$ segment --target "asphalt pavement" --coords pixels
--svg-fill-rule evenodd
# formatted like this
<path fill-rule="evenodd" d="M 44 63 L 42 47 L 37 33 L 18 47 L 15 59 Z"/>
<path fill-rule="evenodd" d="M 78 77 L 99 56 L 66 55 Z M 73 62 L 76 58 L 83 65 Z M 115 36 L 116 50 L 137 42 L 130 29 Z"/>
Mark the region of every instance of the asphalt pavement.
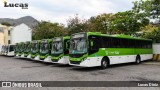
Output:
<path fill-rule="evenodd" d="M 145 61 L 138 65 L 134 64 L 135 63 L 123 64 L 113 65 L 108 68 L 104 70 L 102 70 L 98 67 L 88 68 L 71 66 L 67 65 L 63 65 L 47 63 L 43 63 L 38 61 L 34 61 L 27 59 L 19 59 L 12 57 L 0 56 L 0 81 L 160 81 L 160 62 L 150 61 Z M 153 89 L 156 90 L 160 90 L 160 88 L 146 87 L 136 88 L 138 87 L 131 88 L 125 87 L 115 88 L 117 87 L 110 88 L 112 87 L 107 88 L 103 87 L 99 88 L 89 87 L 69 87 L 57 88 L 59 87 L 51 88 L 48 87 L 44 88 L 24 88 L 22 89 L 25 90 L 40 90 L 45 89 L 52 90 L 56 89 L 57 90 L 63 90 L 61 89 L 68 90 L 95 90 L 100 89 L 104 90 L 108 89 L 112 90 L 116 89 L 121 90 L 140 90 L 144 89 L 145 90 L 149 90 Z M 12 88 L 12 90 L 21 90 L 22 88 Z M 3 88 L 3 90 L 9 90 L 9 88 Z"/>

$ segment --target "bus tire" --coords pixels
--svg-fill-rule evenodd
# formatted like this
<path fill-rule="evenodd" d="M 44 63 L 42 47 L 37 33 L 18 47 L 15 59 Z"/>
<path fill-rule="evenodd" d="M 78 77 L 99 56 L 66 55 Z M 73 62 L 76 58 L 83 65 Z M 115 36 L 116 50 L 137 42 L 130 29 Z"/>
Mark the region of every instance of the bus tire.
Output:
<path fill-rule="evenodd" d="M 138 64 L 140 64 L 141 63 L 141 59 L 139 55 L 137 55 L 135 63 Z"/>
<path fill-rule="evenodd" d="M 103 58 L 101 62 L 101 69 L 106 69 L 109 65 L 109 60 L 108 60 L 105 58 Z"/>

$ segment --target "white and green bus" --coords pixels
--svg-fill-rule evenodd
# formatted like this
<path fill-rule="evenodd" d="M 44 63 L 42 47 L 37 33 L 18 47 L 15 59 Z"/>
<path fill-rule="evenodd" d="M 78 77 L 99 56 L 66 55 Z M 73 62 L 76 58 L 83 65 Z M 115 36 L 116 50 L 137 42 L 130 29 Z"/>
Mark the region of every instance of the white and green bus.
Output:
<path fill-rule="evenodd" d="M 1 49 L 1 55 L 4 55 L 5 51 L 5 45 L 3 45 Z"/>
<path fill-rule="evenodd" d="M 34 40 L 32 41 L 31 54 L 31 58 L 30 59 L 34 60 L 38 60 L 39 62 L 40 58 L 39 59 L 40 55 L 40 50 L 41 40 Z"/>
<path fill-rule="evenodd" d="M 53 40 L 52 43 L 53 41 L 52 46 L 51 55 L 51 59 L 53 63 L 65 64 L 69 64 L 69 54 L 68 56 L 69 52 L 69 48 L 70 38 L 69 36 L 64 36 L 66 37 L 56 37 L 51 40 Z"/>
<path fill-rule="evenodd" d="M 8 47 L 7 50 L 6 56 L 14 56 L 14 49 L 15 45 L 11 45 L 11 44 L 6 47 Z"/>
<path fill-rule="evenodd" d="M 20 58 L 24 57 L 24 42 L 20 42 L 19 45 L 19 52 L 17 57 Z"/>
<path fill-rule="evenodd" d="M 31 57 L 31 50 L 32 42 L 30 41 L 26 41 L 24 44 L 24 52 L 23 50 L 24 54 L 23 57 L 26 58 L 30 59 Z"/>
<path fill-rule="evenodd" d="M 51 51 L 52 39 L 43 39 L 42 41 L 41 39 L 40 50 L 39 54 L 40 56 L 40 61 L 47 62 L 51 62 Z"/>
<path fill-rule="evenodd" d="M 14 56 L 17 57 L 20 51 L 20 45 L 19 44 L 21 43 L 16 43 L 15 45 L 14 52 Z"/>
<path fill-rule="evenodd" d="M 153 55 L 152 54 L 152 40 L 128 36 L 126 35 L 109 35 L 93 32 L 85 32 L 81 33 L 76 33 L 71 35 L 70 44 L 69 56 L 70 60 L 70 65 L 80 66 L 87 67 L 101 66 L 104 69 L 108 67 L 110 65 L 124 63 L 134 62 L 138 64 L 142 61 L 150 59 L 152 59 Z"/>
<path fill-rule="evenodd" d="M 4 52 L 3 56 L 4 54 L 6 56 L 8 52 L 8 45 L 5 45 Z"/>
<path fill-rule="evenodd" d="M 7 45 L 3 45 L 2 47 L 1 54 L 3 55 L 7 55 L 8 47 Z"/>

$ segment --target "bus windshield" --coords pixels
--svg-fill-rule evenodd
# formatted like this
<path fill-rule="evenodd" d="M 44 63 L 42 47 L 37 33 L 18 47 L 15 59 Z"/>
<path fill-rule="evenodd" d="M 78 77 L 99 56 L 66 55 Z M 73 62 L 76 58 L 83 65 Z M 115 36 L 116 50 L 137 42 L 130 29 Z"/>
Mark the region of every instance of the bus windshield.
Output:
<path fill-rule="evenodd" d="M 38 43 L 33 43 L 32 46 L 32 52 L 34 53 L 38 52 Z"/>
<path fill-rule="evenodd" d="M 10 45 L 9 48 L 9 52 L 14 51 L 14 45 Z"/>
<path fill-rule="evenodd" d="M 44 42 L 41 43 L 40 52 L 43 53 L 47 53 L 49 51 L 48 48 L 48 43 Z"/>
<path fill-rule="evenodd" d="M 30 43 L 26 43 L 28 44 L 25 44 L 25 52 L 30 52 Z"/>
<path fill-rule="evenodd" d="M 20 52 L 23 52 L 24 47 L 22 43 L 19 48 L 20 48 Z"/>
<path fill-rule="evenodd" d="M 76 39 L 72 39 L 70 45 L 70 54 L 83 54 L 87 52 L 87 44 L 86 39 L 82 38 L 74 38 Z"/>
<path fill-rule="evenodd" d="M 19 46 L 17 44 L 14 49 L 15 49 L 15 52 L 19 52 Z"/>
<path fill-rule="evenodd" d="M 63 53 L 63 48 L 62 41 L 55 41 L 54 43 L 53 41 L 52 48 L 52 54 L 58 54 Z"/>

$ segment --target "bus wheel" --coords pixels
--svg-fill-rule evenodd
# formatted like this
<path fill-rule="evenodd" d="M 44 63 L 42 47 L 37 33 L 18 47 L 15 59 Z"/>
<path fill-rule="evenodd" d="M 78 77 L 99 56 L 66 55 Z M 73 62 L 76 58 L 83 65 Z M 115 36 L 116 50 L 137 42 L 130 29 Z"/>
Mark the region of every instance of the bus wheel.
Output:
<path fill-rule="evenodd" d="M 138 64 L 142 63 L 141 62 L 140 56 L 137 56 L 136 59 L 135 63 Z"/>
<path fill-rule="evenodd" d="M 107 61 L 104 57 L 101 62 L 101 67 L 102 69 L 106 69 L 107 68 L 109 64 L 108 59 Z"/>

